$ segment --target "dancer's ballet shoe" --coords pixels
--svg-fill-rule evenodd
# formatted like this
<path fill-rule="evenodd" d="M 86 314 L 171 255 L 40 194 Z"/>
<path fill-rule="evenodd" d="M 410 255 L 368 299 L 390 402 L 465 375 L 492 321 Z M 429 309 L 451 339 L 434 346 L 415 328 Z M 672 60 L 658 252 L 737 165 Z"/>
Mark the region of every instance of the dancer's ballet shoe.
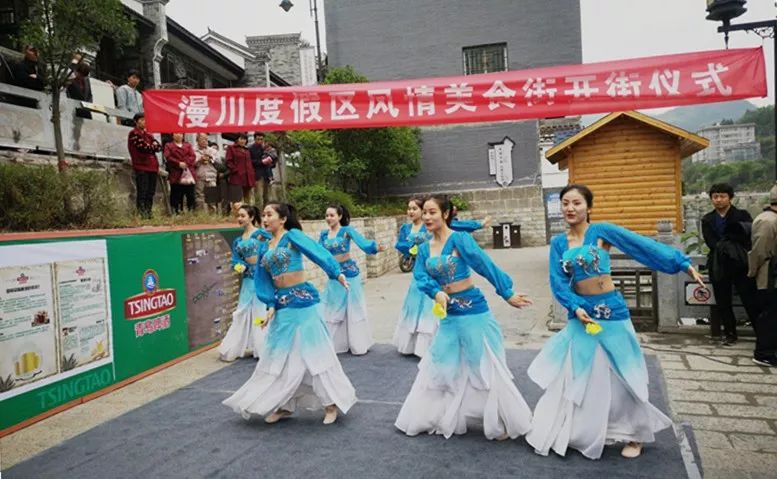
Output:
<path fill-rule="evenodd" d="M 635 458 L 640 456 L 642 451 L 642 444 L 635 442 L 630 442 L 625 445 L 621 453 L 623 457 L 628 458 Z"/>
<path fill-rule="evenodd" d="M 292 412 L 285 410 L 277 410 L 277 411 L 268 416 L 264 420 L 266 424 L 272 424 L 276 423 L 282 419 L 291 416 Z"/>
<path fill-rule="evenodd" d="M 335 422 L 338 414 L 336 406 L 328 406 L 324 409 L 326 413 L 323 422 L 323 424 L 327 425 L 331 424 Z"/>

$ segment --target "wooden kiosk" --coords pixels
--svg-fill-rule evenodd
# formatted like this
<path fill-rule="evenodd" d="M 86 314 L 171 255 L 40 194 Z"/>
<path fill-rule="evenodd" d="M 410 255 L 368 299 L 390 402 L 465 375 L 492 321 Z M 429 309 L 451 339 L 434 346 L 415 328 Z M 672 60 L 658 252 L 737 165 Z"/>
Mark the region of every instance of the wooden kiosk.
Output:
<path fill-rule="evenodd" d="M 675 233 L 681 232 L 683 223 L 682 212 L 681 160 L 707 147 L 709 140 L 638 112 L 613 112 L 547 151 L 545 156 L 551 163 L 558 164 L 560 169 L 569 169 L 569 182 L 586 184 L 594 193 L 593 221 L 605 221 L 615 223 L 642 234 L 656 235 L 657 221 L 671 219 Z"/>

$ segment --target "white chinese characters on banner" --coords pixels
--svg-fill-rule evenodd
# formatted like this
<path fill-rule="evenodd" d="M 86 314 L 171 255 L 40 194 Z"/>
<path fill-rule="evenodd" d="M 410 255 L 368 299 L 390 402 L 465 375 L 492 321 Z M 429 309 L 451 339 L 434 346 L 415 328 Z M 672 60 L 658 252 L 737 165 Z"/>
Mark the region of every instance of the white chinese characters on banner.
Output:
<path fill-rule="evenodd" d="M 495 175 L 496 183 L 503 187 L 509 186 L 513 181 L 512 158 L 512 150 L 515 144 L 510 138 L 506 137 L 501 143 L 491 143 L 489 147 L 489 169 L 491 174 Z"/>

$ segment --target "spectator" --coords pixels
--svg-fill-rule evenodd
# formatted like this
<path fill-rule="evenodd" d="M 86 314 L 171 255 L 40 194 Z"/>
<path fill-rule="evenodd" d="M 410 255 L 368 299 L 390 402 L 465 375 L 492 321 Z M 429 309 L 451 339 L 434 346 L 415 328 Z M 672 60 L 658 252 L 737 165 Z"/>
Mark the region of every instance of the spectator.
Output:
<path fill-rule="evenodd" d="M 31 45 L 27 45 L 23 50 L 24 55 L 24 59 L 15 66 L 14 76 L 16 85 L 26 88 L 39 91 L 43 91 L 45 86 L 45 75 L 43 69 L 39 64 L 39 61 L 37 48 Z"/>
<path fill-rule="evenodd" d="M 217 151 L 208 145 L 208 136 L 203 133 L 197 134 L 197 145 L 195 151 L 196 166 L 195 169 L 196 182 L 195 189 L 195 203 L 198 209 L 205 208 L 206 204 L 209 210 L 216 211 L 217 209 L 216 205 L 218 201 L 217 187 L 218 171 L 217 166 L 221 161 Z"/>
<path fill-rule="evenodd" d="M 150 218 L 152 213 L 153 199 L 155 194 L 159 168 L 159 163 L 155 153 L 162 149 L 158 141 L 154 139 L 152 135 L 145 131 L 145 119 L 143 114 L 139 113 L 134 116 L 135 128 L 128 134 L 128 147 L 135 176 L 136 194 L 136 204 L 138 213 L 143 217 Z"/>
<path fill-rule="evenodd" d="M 186 209 L 193 212 L 195 205 L 195 189 L 196 179 L 194 170 L 196 156 L 191 144 L 185 141 L 183 133 L 173 133 L 173 140 L 165 145 L 164 152 L 168 174 L 168 180 L 170 184 L 170 204 L 176 214 L 182 213 L 183 209 L 184 197 L 186 201 Z"/>
<path fill-rule="evenodd" d="M 756 279 L 757 293 L 761 308 L 761 313 L 753 324 L 756 335 L 756 341 L 753 360 L 756 364 L 769 367 L 777 367 L 777 181 L 770 190 L 769 199 L 770 205 L 765 208 L 763 212 L 758 215 L 752 225 L 752 248 L 748 256 L 749 262 L 748 277 Z"/>
<path fill-rule="evenodd" d="M 229 177 L 228 181 L 230 186 L 229 197 L 229 201 L 233 203 L 241 201 L 245 204 L 251 204 L 252 200 L 252 192 L 256 179 L 250 153 L 246 146 L 248 139 L 247 134 L 241 133 L 238 137 L 234 144 L 227 147 L 225 160 L 229 173 Z"/>
<path fill-rule="evenodd" d="M 92 103 L 93 99 L 89 77 L 91 69 L 88 63 L 77 63 L 75 70 L 75 76 L 67 87 L 67 96 L 72 99 Z M 81 108 L 76 108 L 76 116 L 82 118 L 92 118 L 91 112 L 87 109 Z"/>
<path fill-rule="evenodd" d="M 264 186 L 264 178 L 262 160 L 264 156 L 265 146 L 265 138 L 264 133 L 260 132 L 254 133 L 254 143 L 249 146 L 248 149 L 250 153 L 252 165 L 255 173 L 255 192 L 256 196 L 255 201 L 255 205 L 264 205 L 266 201 L 263 196 Z"/>
<path fill-rule="evenodd" d="M 143 99 L 142 95 L 137 89 L 140 82 L 140 73 L 136 70 L 133 69 L 128 72 L 127 83 L 121 86 L 116 90 L 117 106 L 119 109 L 126 110 L 133 114 L 142 113 L 143 111 Z M 129 120 L 124 119 L 121 123 L 126 125 Z"/>
<path fill-rule="evenodd" d="M 735 344 L 737 340 L 736 321 L 732 305 L 732 288 L 736 288 L 751 322 L 758 316 L 758 309 L 755 282 L 747 276 L 748 267 L 747 252 L 750 248 L 750 237 L 749 230 L 753 219 L 747 211 L 738 209 L 730 203 L 735 193 L 729 184 L 714 184 L 708 193 L 715 209 L 702 218 L 702 232 L 704 240 L 710 250 L 707 263 L 716 303 L 711 310 L 711 333 L 713 339 L 721 339 L 721 322 L 723 327 L 722 345 L 727 346 Z"/>

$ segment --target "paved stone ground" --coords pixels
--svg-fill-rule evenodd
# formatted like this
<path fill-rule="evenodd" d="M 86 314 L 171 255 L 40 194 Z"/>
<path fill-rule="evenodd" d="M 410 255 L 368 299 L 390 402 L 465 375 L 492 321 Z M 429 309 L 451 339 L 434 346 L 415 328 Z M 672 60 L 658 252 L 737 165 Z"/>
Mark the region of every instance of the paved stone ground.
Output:
<path fill-rule="evenodd" d="M 751 361 L 753 342 L 745 340 L 733 348 L 720 348 L 710 344 L 703 335 L 639 334 L 646 354 L 657 353 L 664 370 L 674 420 L 689 422 L 695 431 L 706 479 L 730 478 L 761 479 L 777 477 L 777 371 L 754 365 Z M 4 469 L 77 434 L 184 386 L 225 366 L 218 361 L 215 351 L 211 350 L 108 395 L 55 416 L 0 440 L 0 463 Z M 534 307 L 524 310 L 513 309 L 495 295 L 492 288 L 479 278 L 475 281 L 484 291 L 505 332 L 507 348 L 538 349 L 551 334 L 547 329 L 551 301 L 547 276 L 547 247 L 513 250 L 491 250 L 490 255 L 516 280 L 516 290 L 529 294 L 535 302 Z M 376 342 L 390 343 L 400 305 L 412 276 L 397 271 L 368 281 L 365 286 Z"/>

